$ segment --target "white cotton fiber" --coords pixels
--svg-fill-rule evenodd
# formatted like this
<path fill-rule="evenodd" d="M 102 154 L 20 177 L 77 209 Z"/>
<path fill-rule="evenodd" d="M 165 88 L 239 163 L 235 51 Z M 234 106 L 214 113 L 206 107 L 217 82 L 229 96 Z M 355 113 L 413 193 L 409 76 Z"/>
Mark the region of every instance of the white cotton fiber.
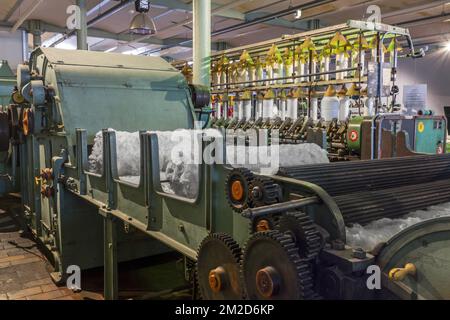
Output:
<path fill-rule="evenodd" d="M 198 164 L 201 160 L 200 145 L 195 148 L 193 141 L 199 135 L 201 131 L 181 129 L 173 131 L 151 131 L 158 135 L 159 163 L 163 188 L 178 195 L 194 199 L 198 192 L 199 175 Z M 280 167 L 319 163 L 328 163 L 327 152 L 314 144 L 299 144 L 297 145 L 286 145 L 263 147 L 227 146 L 227 163 L 237 167 L 246 167 L 258 173 L 271 174 L 276 174 Z M 131 132 L 115 131 L 116 139 L 118 176 L 123 180 L 138 185 L 140 173 L 140 144 L 138 132 Z M 101 173 L 103 166 L 103 145 L 102 132 L 98 132 L 94 140 L 94 145 L 89 160 L 90 172 Z M 215 137 L 221 137 L 220 131 L 213 129 L 208 129 L 201 132 L 205 135 Z M 271 168 L 264 171 L 260 168 Z M 250 155 L 258 155 L 255 157 Z"/>
<path fill-rule="evenodd" d="M 262 173 L 262 168 L 264 168 L 264 174 L 276 174 L 280 167 L 288 167 L 311 164 L 318 164 L 329 163 L 329 161 L 326 150 L 315 144 L 306 143 L 302 144 L 294 144 L 265 147 L 246 147 L 240 146 L 236 147 L 232 146 L 227 146 L 227 162 L 232 164 L 235 167 L 245 167 L 257 173 Z"/>
<path fill-rule="evenodd" d="M 363 248 L 364 250 L 369 251 L 373 250 L 379 243 L 385 242 L 401 231 L 411 226 L 426 220 L 446 216 L 450 216 L 450 203 L 446 203 L 440 205 L 432 206 L 426 210 L 419 210 L 411 213 L 399 218 L 393 219 L 385 218 L 374 221 L 364 226 L 357 224 L 355 224 L 351 227 L 346 228 L 347 242 L 350 246 Z"/>
<path fill-rule="evenodd" d="M 140 172 L 140 149 L 139 132 L 132 132 L 116 131 L 116 140 L 117 162 L 118 176 L 139 176 Z M 99 174 L 101 174 L 103 170 L 103 142 L 102 133 L 101 131 L 96 134 L 92 151 L 89 157 L 89 171 Z"/>

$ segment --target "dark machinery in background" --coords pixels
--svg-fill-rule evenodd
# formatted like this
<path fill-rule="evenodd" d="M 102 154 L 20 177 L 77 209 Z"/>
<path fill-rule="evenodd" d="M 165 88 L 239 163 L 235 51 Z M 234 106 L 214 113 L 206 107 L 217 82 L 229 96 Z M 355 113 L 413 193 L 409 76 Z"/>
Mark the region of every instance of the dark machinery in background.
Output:
<path fill-rule="evenodd" d="M 53 257 L 55 268 L 54 280 L 62 280 L 67 266 L 74 264 L 84 269 L 103 265 L 105 272 L 105 298 L 118 298 L 118 262 L 174 250 L 184 255 L 186 271 L 197 285 L 199 296 L 205 299 L 371 299 L 379 298 L 424 299 L 450 299 L 450 219 L 444 217 L 426 221 L 407 228 L 369 252 L 347 244 L 346 228 L 356 224 L 366 224 L 381 218 L 392 218 L 433 205 L 447 202 L 450 196 L 450 155 L 419 155 L 407 147 L 408 136 L 404 130 L 395 131 L 391 150 L 407 157 L 287 167 L 270 176 L 262 176 L 246 169 L 220 164 L 199 163 L 195 185 L 199 191 L 193 198 L 165 191 L 162 186 L 159 153 L 163 146 L 154 130 L 191 129 L 196 118 L 191 89 L 182 75 L 162 59 L 156 58 L 39 48 L 31 54 L 30 64 L 19 66 L 15 96 L 23 97 L 8 107 L 11 114 L 8 125 L 15 129 L 7 136 L 9 153 L 21 159 L 11 163 L 16 180 L 20 179 L 24 222 Z M 140 132 L 138 183 L 130 183 L 119 176 L 116 132 L 111 129 Z M 98 173 L 89 171 L 88 160 L 95 134 L 102 129 L 102 170 Z M 382 286 L 381 290 L 371 290 L 366 286 L 370 266 L 381 268 Z M 380 116 L 375 122 L 381 129 L 396 120 Z M 227 137 L 202 140 L 201 152 L 213 143 Z M 416 135 L 413 142 L 416 146 L 420 138 Z M 412 123 L 423 128 L 415 119 Z M 379 25 L 381 31 L 389 26 Z"/>

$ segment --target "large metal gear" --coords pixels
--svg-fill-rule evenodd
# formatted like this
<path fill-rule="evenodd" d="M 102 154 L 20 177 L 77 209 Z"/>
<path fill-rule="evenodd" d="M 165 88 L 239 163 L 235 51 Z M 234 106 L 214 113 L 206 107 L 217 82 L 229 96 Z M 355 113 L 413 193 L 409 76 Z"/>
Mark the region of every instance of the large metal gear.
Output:
<path fill-rule="evenodd" d="M 254 219 L 250 219 L 250 225 L 249 223 L 250 230 L 250 234 L 257 232 L 265 231 L 274 230 L 278 227 L 280 215 L 278 214 L 270 214 L 270 215 L 259 217 Z"/>
<path fill-rule="evenodd" d="M 278 220 L 278 224 L 277 229 L 281 232 L 291 236 L 299 250 L 300 257 L 306 259 L 314 259 L 320 251 L 322 247 L 322 240 L 320 232 L 317 229 L 312 219 L 305 213 L 299 210 L 286 212 Z"/>
<path fill-rule="evenodd" d="M 260 232 L 254 234 L 248 241 L 244 251 L 241 268 L 241 272 L 248 299 L 274 300 L 313 299 L 318 298 L 313 289 L 313 277 L 310 263 L 305 260 L 301 259 L 298 253 L 298 249 L 290 236 L 275 230 Z"/>
<path fill-rule="evenodd" d="M 232 300 L 241 299 L 245 296 L 240 276 L 240 264 L 242 252 L 239 246 L 229 235 L 222 233 L 215 233 L 208 236 L 203 240 L 199 248 L 198 253 L 196 269 L 196 275 L 199 294 L 203 299 L 210 300 Z"/>
<path fill-rule="evenodd" d="M 228 174 L 225 190 L 228 201 L 233 210 L 240 213 L 249 207 L 249 189 L 254 177 L 253 173 L 249 170 L 245 168 L 235 168 Z"/>
<path fill-rule="evenodd" d="M 266 177 L 260 176 L 254 178 L 251 183 L 249 187 L 250 207 L 259 207 L 267 205 L 275 204 L 275 203 L 279 202 L 280 196 L 279 186 L 275 183 L 274 183 L 272 179 Z"/>

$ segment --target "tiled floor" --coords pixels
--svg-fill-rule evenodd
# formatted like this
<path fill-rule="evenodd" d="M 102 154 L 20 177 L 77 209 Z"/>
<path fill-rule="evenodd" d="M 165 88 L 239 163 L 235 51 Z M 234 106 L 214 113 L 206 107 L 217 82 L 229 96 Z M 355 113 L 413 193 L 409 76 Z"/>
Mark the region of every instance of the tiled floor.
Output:
<path fill-rule="evenodd" d="M 11 199 L 6 199 L 2 198 L 0 209 L 0 300 L 66 300 L 101 299 L 102 297 L 97 294 L 86 296 L 86 293 L 74 293 L 65 287 L 57 287 L 50 278 L 51 266 L 43 254 L 39 251 L 35 242 L 29 238 L 21 237 L 20 231 L 18 225 L 11 215 L 10 206 Z"/>

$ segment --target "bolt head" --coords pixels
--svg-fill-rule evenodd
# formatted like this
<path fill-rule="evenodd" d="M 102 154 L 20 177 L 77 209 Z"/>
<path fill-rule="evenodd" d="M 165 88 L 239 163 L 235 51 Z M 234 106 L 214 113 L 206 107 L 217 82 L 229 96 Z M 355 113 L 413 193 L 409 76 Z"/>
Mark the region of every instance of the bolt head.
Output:
<path fill-rule="evenodd" d="M 359 259 L 365 259 L 366 257 L 367 256 L 365 251 L 361 248 L 355 248 L 354 250 L 353 248 L 352 255 L 353 257 Z"/>

